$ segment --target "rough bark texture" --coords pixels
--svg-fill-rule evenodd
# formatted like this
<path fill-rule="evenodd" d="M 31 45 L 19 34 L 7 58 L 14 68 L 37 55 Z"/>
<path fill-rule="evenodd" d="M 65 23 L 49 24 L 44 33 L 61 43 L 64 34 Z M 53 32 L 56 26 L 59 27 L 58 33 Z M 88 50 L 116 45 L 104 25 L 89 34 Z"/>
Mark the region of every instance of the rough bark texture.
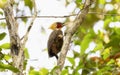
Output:
<path fill-rule="evenodd" d="M 13 62 L 13 66 L 14 66 L 19 69 L 20 72 L 16 73 L 13 73 L 13 75 L 23 75 L 23 67 L 24 55 L 24 51 L 22 47 L 22 45 L 20 41 L 20 38 L 17 32 L 18 30 L 18 24 L 15 19 L 13 13 L 13 9 L 11 5 L 12 5 L 12 4 L 8 2 L 6 6 L 4 7 L 4 11 L 6 19 L 6 21 L 9 33 L 10 39 L 11 50 L 11 54 Z"/>
<path fill-rule="evenodd" d="M 95 1 L 95 0 L 87 0 L 85 1 L 84 8 L 81 10 L 81 12 L 79 12 L 77 16 L 73 23 L 69 23 L 73 25 L 70 25 L 71 27 L 66 31 L 66 35 L 65 35 L 65 41 L 64 41 L 62 49 L 60 54 L 60 57 L 59 57 L 57 65 L 60 67 L 56 70 L 56 75 L 60 75 L 61 72 L 65 62 L 65 59 L 69 48 L 69 45 L 71 40 L 71 38 L 78 28 L 79 28 L 80 25 L 82 24 L 89 10 L 90 5 L 93 3 L 93 1 Z M 69 25 L 69 24 L 68 25 Z"/>

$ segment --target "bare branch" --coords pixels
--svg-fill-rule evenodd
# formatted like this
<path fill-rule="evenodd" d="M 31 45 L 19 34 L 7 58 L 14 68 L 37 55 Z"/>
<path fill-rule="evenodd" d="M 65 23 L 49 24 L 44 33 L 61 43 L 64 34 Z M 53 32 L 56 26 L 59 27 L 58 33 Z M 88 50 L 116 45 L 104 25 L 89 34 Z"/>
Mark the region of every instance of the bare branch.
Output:
<path fill-rule="evenodd" d="M 66 32 L 65 38 L 62 48 L 59 59 L 58 60 L 57 66 L 59 66 L 59 67 L 56 71 L 57 75 L 61 75 L 60 74 L 64 65 L 66 56 L 69 48 L 69 46 L 71 39 L 72 36 L 83 22 L 89 10 L 90 5 L 92 4 L 93 0 L 86 0 L 84 6 L 83 10 L 82 11 L 78 13 L 78 15 L 74 21 L 73 23 L 69 23 L 73 25 L 70 25 L 71 26 Z M 68 25 L 69 25 L 69 24 L 68 24 Z"/>
<path fill-rule="evenodd" d="M 78 14 L 70 14 L 72 15 L 68 15 L 58 16 L 60 15 L 56 16 L 36 16 L 36 18 L 65 18 L 73 16 L 76 16 Z M 88 14 L 103 15 L 106 16 L 120 16 L 120 14 L 109 14 L 101 12 L 88 12 Z M 33 18 L 33 16 L 18 16 L 20 17 L 15 17 L 15 19 L 22 18 Z M 5 20 L 5 18 L 0 18 L 0 20 Z"/>
<path fill-rule="evenodd" d="M 32 16 L 32 20 L 29 27 L 28 28 L 26 33 L 21 40 L 23 40 L 23 44 L 24 46 L 27 40 L 28 36 L 28 35 L 33 25 L 35 19 L 37 15 L 37 10 L 35 2 L 35 0 L 33 0 L 34 11 L 34 15 Z"/>
<path fill-rule="evenodd" d="M 36 16 L 36 18 L 64 18 L 72 16 L 76 16 L 76 14 L 71 14 L 73 15 L 69 15 L 59 16 Z M 18 17 L 15 17 L 16 19 L 21 18 L 33 18 L 33 16 L 22 16 Z M 6 18 L 0 18 L 0 20 L 4 20 Z"/>

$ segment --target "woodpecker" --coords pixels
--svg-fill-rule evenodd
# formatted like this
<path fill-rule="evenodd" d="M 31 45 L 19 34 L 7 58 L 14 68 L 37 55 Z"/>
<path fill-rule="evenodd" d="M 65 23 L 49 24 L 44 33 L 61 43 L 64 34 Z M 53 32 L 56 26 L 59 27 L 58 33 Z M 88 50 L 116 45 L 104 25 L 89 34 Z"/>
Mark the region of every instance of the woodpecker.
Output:
<path fill-rule="evenodd" d="M 52 24 L 49 28 L 53 30 L 49 37 L 47 45 L 48 49 L 48 53 L 49 57 L 51 57 L 55 56 L 56 58 L 57 59 L 58 59 L 58 55 L 57 55 L 61 50 L 63 43 L 63 33 L 61 29 L 64 25 L 62 25 L 64 24 L 60 22 L 56 22 Z"/>

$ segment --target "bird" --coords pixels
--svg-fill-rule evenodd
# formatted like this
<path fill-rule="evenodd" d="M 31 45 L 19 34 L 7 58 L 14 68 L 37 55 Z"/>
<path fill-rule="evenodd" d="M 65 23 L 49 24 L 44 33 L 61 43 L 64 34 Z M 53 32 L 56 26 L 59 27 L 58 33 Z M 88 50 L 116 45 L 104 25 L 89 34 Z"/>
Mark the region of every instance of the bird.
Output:
<path fill-rule="evenodd" d="M 54 22 L 49 28 L 53 30 L 50 35 L 48 41 L 47 46 L 48 50 L 48 54 L 50 58 L 51 57 L 55 56 L 56 58 L 57 59 L 58 59 L 58 55 L 57 55 L 61 50 L 63 43 L 63 33 L 61 29 L 64 25 L 63 23 L 59 22 Z"/>

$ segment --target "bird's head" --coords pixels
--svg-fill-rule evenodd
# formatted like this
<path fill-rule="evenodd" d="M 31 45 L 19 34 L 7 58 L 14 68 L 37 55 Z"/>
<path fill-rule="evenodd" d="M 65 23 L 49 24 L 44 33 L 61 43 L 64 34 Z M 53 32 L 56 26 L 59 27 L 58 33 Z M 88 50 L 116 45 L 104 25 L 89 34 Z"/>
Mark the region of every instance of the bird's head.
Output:
<path fill-rule="evenodd" d="M 64 26 L 64 24 L 60 22 L 56 22 L 52 24 L 49 28 L 53 30 L 60 29 Z"/>

